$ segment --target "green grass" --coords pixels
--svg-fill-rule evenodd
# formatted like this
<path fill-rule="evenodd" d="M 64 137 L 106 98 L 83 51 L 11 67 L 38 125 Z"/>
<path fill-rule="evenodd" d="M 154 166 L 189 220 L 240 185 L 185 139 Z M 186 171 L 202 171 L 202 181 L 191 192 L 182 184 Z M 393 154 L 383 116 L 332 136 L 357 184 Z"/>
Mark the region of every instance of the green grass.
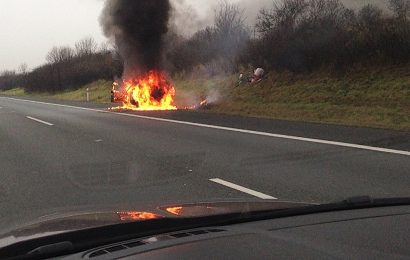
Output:
<path fill-rule="evenodd" d="M 48 98 L 60 100 L 86 101 L 86 93 L 87 87 L 89 90 L 89 97 L 91 102 L 110 103 L 110 93 L 112 85 L 112 82 L 107 81 L 103 80 L 98 81 L 94 82 L 74 91 L 68 91 L 60 93 L 47 96 Z"/>
<path fill-rule="evenodd" d="M 177 93 L 176 101 L 177 105 L 185 104 L 187 100 L 201 100 L 212 90 L 217 90 L 221 96 L 220 102 L 211 108 L 208 112 L 231 114 L 289 120 L 327 123 L 392 129 L 410 131 L 410 66 L 387 66 L 370 68 L 355 68 L 341 75 L 333 75 L 324 71 L 305 74 L 294 74 L 289 72 L 275 73 L 269 73 L 268 78 L 257 85 L 244 85 L 236 88 L 237 75 L 204 79 L 174 79 L 174 83 Z M 55 94 L 41 93 L 27 94 L 21 89 L 15 89 L 0 93 L 4 95 L 22 96 L 28 95 L 53 99 L 85 101 L 86 97 L 86 88 L 90 88 L 90 99 L 94 102 L 110 102 L 110 94 L 111 82 L 100 80 L 75 91 L 71 91 Z"/>
<path fill-rule="evenodd" d="M 235 88 L 237 76 L 208 80 L 176 80 L 176 86 L 182 91 L 195 91 L 198 95 L 202 95 L 210 88 L 216 88 L 223 95 L 222 102 L 211 109 L 212 112 L 290 120 L 328 123 L 392 129 L 410 131 L 410 67 L 393 67 L 367 68 L 359 68 L 353 69 L 342 75 L 332 75 L 326 72 L 317 72 L 306 74 L 295 74 L 287 72 L 279 73 L 270 73 L 266 80 L 257 85 L 246 85 Z"/>
<path fill-rule="evenodd" d="M 13 89 L 5 91 L 0 91 L 0 94 L 6 96 L 25 96 L 26 94 L 24 90 L 25 89 L 20 88 L 16 88 L 14 89 Z"/>

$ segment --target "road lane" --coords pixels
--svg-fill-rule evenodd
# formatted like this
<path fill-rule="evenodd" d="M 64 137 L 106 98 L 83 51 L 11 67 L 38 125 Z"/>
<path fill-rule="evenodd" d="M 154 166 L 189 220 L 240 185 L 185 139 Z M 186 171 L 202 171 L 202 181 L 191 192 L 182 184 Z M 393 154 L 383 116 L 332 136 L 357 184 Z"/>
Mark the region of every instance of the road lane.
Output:
<path fill-rule="evenodd" d="M 255 144 L 261 140 L 265 140 L 240 134 L 233 135 L 219 131 L 209 131 L 202 129 L 185 128 L 164 123 L 158 124 L 144 120 L 134 120 L 126 118 L 119 118 L 114 115 L 109 115 L 98 113 L 81 113 L 80 116 L 76 110 L 65 111 L 56 111 L 47 107 L 42 107 L 38 113 L 40 115 L 53 116 L 52 120 L 58 120 L 63 112 L 65 116 L 59 120 L 69 124 L 61 126 L 61 131 L 69 132 L 74 135 L 82 134 L 92 131 L 102 131 L 107 136 L 103 137 L 98 134 L 89 136 L 91 137 L 98 135 L 101 139 L 114 140 L 113 146 L 118 145 L 123 150 L 129 150 L 128 154 L 134 154 L 140 152 L 128 148 L 133 147 L 132 142 L 141 147 L 143 151 L 142 155 L 152 152 L 152 157 L 157 157 L 163 151 L 169 152 L 172 151 L 171 156 L 177 151 L 190 153 L 197 147 L 195 154 L 202 153 L 211 147 L 214 154 L 218 154 L 218 158 L 208 159 L 208 165 L 219 164 L 219 168 L 213 170 L 216 171 L 223 169 L 230 172 L 239 164 L 238 159 L 241 155 L 241 151 L 245 153 L 244 157 L 251 162 L 251 166 L 255 160 L 258 164 L 258 154 L 271 153 L 271 147 L 279 147 L 278 144 L 284 144 L 281 150 L 265 157 L 277 167 L 288 160 L 289 155 L 293 157 L 309 158 L 313 155 L 323 160 L 324 163 L 332 165 L 338 160 L 332 159 L 328 159 L 332 153 L 326 153 L 326 149 L 334 149 L 333 147 L 319 146 L 313 146 L 298 142 L 290 142 L 295 145 L 289 147 L 289 143 L 285 140 L 274 140 L 273 146 L 264 144 L 261 147 L 267 146 L 266 151 L 255 149 Z M 234 156 L 221 164 L 220 158 L 227 157 L 232 153 Z M 313 147 L 320 147 L 324 151 L 310 152 Z M 261 166 L 266 164 L 266 158 L 263 163 L 258 165 L 253 171 L 258 171 Z M 177 137 L 173 136 L 175 132 L 174 129 L 179 129 L 180 134 Z M 344 152 L 336 149 L 336 157 L 338 157 Z M 159 145 L 154 145 L 150 140 L 161 141 Z M 121 152 L 119 156 L 127 156 L 127 152 Z M 229 143 L 228 148 L 220 146 L 225 143 Z M 241 146 L 246 143 L 249 143 L 248 148 Z M 373 166 L 368 169 L 378 172 Z M 175 140 L 182 141 L 183 145 L 179 143 L 175 143 Z M 310 148 L 299 151 L 304 146 Z M 357 161 L 356 164 L 363 164 L 363 161 Z M 218 140 L 215 147 L 211 146 L 215 144 L 214 140 Z M 35 113 L 34 108 L 29 109 Z M 355 156 L 351 159 L 355 161 Z M 238 143 L 238 149 L 235 148 Z M 125 144 L 130 141 L 129 145 Z M 232 164 L 227 166 L 226 163 Z M 246 140 L 242 139 L 246 136 Z M 123 140 L 128 138 L 131 140 Z M 348 153 L 344 157 L 348 157 Z M 351 153 L 355 154 L 352 150 Z"/>
<path fill-rule="evenodd" d="M 10 104 L 6 112 L 1 114 L 0 135 L 0 162 L 2 166 L 0 177 L 1 182 L 0 217 L 0 230 L 3 225 L 9 225 L 15 221 L 23 223 L 47 213 L 52 209 L 66 207 L 127 204 L 137 204 L 141 202 L 181 201 L 189 197 L 195 200 L 207 199 L 215 197 L 238 197 L 238 193 L 221 189 L 215 189 L 212 194 L 208 194 L 211 185 L 189 175 L 189 170 L 183 167 L 190 162 L 189 153 L 179 153 L 175 156 L 150 148 L 152 141 L 145 143 L 144 138 L 138 139 L 132 138 L 135 134 L 129 133 L 130 140 L 116 132 L 105 133 L 92 121 L 93 129 L 89 130 L 90 119 L 83 114 L 66 115 L 61 111 L 54 115 L 55 111 L 50 112 L 49 108 L 43 109 Z M 27 113 L 56 123 L 51 129 L 26 118 Z M 128 146 L 128 142 L 132 142 L 134 147 L 138 146 L 142 149 L 134 150 Z M 94 142 L 102 135 L 105 142 Z M 175 166 L 168 167 L 167 163 L 175 162 Z M 112 123 L 106 122 L 107 129 Z M 157 159 L 163 164 L 158 166 Z M 55 118 L 49 117 L 51 112 Z M 90 113 L 91 118 L 95 113 Z"/>
<path fill-rule="evenodd" d="M 128 117 L 108 113 L 9 100 L 0 99 L 0 105 L 4 108 L 0 114 L 1 118 L 0 130 L 1 152 L 0 163 L 5 166 L 1 175 L 4 195 L 0 207 L 12 211 L 11 216 L 19 216 L 25 212 L 27 219 L 54 208 L 74 206 L 135 203 L 150 201 L 206 200 L 217 198 L 249 198 L 253 196 L 209 182 L 209 179 L 218 178 L 286 200 L 322 202 L 365 193 L 376 196 L 409 195 L 410 180 L 407 175 L 410 164 L 408 156 L 356 149 L 234 132 Z M 27 115 L 54 123 L 52 128 L 29 122 Z"/>
<path fill-rule="evenodd" d="M 410 141 L 409 132 L 394 131 L 388 130 L 358 127 L 313 123 L 266 119 L 260 118 L 208 113 L 204 111 L 178 110 L 179 111 L 144 112 L 140 114 L 146 116 L 201 124 L 205 124 L 247 130 L 309 138 L 369 146 L 406 151 L 410 151 Z M 58 107 L 73 107 L 85 109 L 105 110 L 113 105 L 111 104 L 106 104 L 71 101 L 58 101 L 52 100 L 47 102 L 42 99 L 30 98 L 29 100 L 25 99 L 6 98 L 20 102 L 34 102 L 47 103 L 47 107 L 51 103 Z M 129 112 L 129 114 L 139 115 L 135 112 Z"/>

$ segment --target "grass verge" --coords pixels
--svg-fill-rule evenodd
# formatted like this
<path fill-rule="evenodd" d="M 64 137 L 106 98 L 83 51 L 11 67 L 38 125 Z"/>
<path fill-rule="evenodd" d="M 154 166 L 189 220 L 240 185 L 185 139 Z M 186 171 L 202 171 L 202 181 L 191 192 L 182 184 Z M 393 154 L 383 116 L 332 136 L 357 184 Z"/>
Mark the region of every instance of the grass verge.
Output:
<path fill-rule="evenodd" d="M 89 90 L 89 94 L 90 102 L 109 103 L 110 101 L 110 93 L 112 82 L 104 80 L 100 80 L 84 86 L 77 90 L 68 90 L 63 92 L 55 93 L 51 93 L 39 92 L 29 93 L 25 92 L 23 88 L 17 88 L 5 91 L 0 91 L 0 95 L 9 96 L 31 97 L 44 98 L 58 100 L 81 101 L 86 101 L 87 87 Z"/>
<path fill-rule="evenodd" d="M 236 88 L 237 76 L 216 79 L 190 80 L 177 80 L 176 85 L 182 93 L 190 93 L 188 96 L 195 92 L 202 96 L 211 90 L 218 90 L 221 96 L 221 103 L 211 108 L 212 112 L 298 121 L 315 122 L 390 129 L 410 131 L 410 66 L 395 66 L 385 67 L 361 68 L 355 68 L 341 75 L 333 75 L 326 72 L 318 72 L 303 74 L 294 74 L 289 72 L 277 73 L 269 73 L 267 79 L 257 85 L 244 85 Z"/>
<path fill-rule="evenodd" d="M 275 73 L 270 73 L 266 79 L 257 85 L 243 85 L 236 88 L 237 76 L 222 77 L 209 79 L 173 79 L 177 91 L 176 104 L 183 104 L 200 101 L 204 97 L 217 94 L 219 102 L 209 110 L 210 112 L 279 119 L 299 121 L 315 122 L 381 128 L 410 131 L 410 66 L 385 66 L 377 68 L 355 68 L 342 75 L 332 75 L 326 72 L 319 72 L 304 74 L 294 74 L 289 72 Z M 111 82 L 100 80 L 74 91 L 68 91 L 56 94 L 42 93 L 27 94 L 21 89 L 14 89 L 0 93 L 1 95 L 16 96 L 32 96 L 63 100 L 85 101 L 87 87 L 90 91 L 90 101 L 95 102 L 110 102 L 110 94 Z"/>

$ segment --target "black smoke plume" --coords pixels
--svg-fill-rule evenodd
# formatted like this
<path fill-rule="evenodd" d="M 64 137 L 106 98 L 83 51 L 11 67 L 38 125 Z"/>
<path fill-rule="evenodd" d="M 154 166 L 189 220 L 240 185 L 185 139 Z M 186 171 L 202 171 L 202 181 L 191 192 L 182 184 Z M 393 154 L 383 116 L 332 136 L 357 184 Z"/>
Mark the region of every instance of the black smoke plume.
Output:
<path fill-rule="evenodd" d="M 168 23 L 171 11 L 171 5 L 169 0 L 106 0 L 104 9 L 100 18 L 101 25 L 106 36 L 113 39 L 119 53 L 124 61 L 124 76 L 127 77 L 142 74 L 153 69 L 160 69 L 162 61 L 163 38 L 168 30 Z"/>

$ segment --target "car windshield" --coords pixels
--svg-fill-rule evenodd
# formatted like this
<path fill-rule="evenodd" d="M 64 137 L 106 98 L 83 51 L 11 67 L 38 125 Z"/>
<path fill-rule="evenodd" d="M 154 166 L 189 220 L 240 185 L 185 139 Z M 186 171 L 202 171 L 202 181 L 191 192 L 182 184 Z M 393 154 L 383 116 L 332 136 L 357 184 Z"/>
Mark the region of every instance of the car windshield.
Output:
<path fill-rule="evenodd" d="M 196 216 L 236 211 L 253 211 L 262 202 L 272 208 L 328 203 L 356 196 L 369 196 L 379 198 L 410 197 L 410 0 L 208 0 L 103 0 L 0 0 L 0 161 L 0 236 L 16 229 L 46 220 L 67 219 L 80 213 L 84 222 L 82 227 L 96 226 L 93 213 L 101 213 L 121 221 L 141 220 L 178 215 L 184 205 L 189 204 Z M 228 203 L 215 208 L 207 203 Z M 59 231 L 71 228 L 59 223 Z"/>

